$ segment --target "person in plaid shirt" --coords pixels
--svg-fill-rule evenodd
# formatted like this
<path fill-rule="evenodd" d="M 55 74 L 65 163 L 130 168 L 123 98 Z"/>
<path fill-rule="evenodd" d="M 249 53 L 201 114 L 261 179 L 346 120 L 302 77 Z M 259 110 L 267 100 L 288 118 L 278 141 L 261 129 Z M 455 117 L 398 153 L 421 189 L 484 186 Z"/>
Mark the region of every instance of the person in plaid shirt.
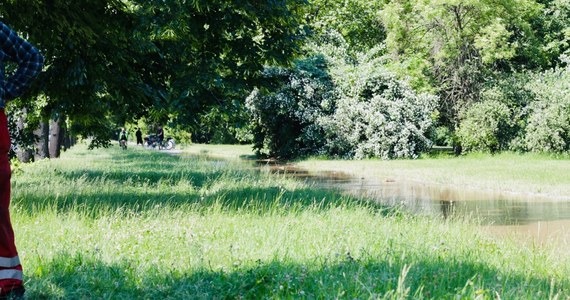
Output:
<path fill-rule="evenodd" d="M 4 23 L 0 22 L 0 298 L 22 298 L 24 293 L 22 268 L 16 248 L 14 239 L 14 235 L 10 219 L 9 209 L 10 201 L 10 182 L 11 172 L 8 155 L 11 143 L 4 109 L 6 102 L 15 98 L 22 94 L 31 83 L 34 78 L 41 72 L 43 64 L 43 57 L 35 47 L 20 37 Z M 5 74 L 5 63 L 10 61 L 16 63 L 17 67 L 16 71 L 9 75 Z"/>

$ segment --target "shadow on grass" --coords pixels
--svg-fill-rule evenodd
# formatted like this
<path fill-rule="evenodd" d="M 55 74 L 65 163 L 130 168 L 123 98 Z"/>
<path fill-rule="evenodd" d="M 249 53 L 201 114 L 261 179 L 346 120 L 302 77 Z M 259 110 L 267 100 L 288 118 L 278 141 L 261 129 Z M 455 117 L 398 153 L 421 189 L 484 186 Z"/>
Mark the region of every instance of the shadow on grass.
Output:
<path fill-rule="evenodd" d="M 226 211 L 249 212 L 259 214 L 281 212 L 286 213 L 289 208 L 297 212 L 305 209 L 322 210 L 333 207 L 362 205 L 379 211 L 386 208 L 356 197 L 342 195 L 339 191 L 302 187 L 290 189 L 270 185 L 282 183 L 275 180 L 268 181 L 268 175 L 252 169 L 227 168 L 223 165 L 216 164 L 215 168 L 209 168 L 210 160 L 196 161 L 200 158 L 184 159 L 174 156 L 140 151 L 129 153 L 113 156 L 113 164 L 103 163 L 104 168 L 85 169 L 87 168 L 55 170 L 51 173 L 31 176 L 26 183 L 16 183 L 12 201 L 31 214 L 54 209 L 61 213 L 80 210 L 84 215 L 95 217 L 120 209 L 125 212 L 142 212 L 155 210 L 159 207 L 175 210 L 186 209 L 206 212 L 214 207 Z M 59 181 L 59 185 L 67 186 L 63 193 L 43 192 L 41 186 L 50 187 L 54 181 Z M 29 188 L 37 182 L 38 189 Z"/>
<path fill-rule="evenodd" d="M 395 214 L 393 210 L 361 198 L 345 196 L 332 191 L 309 188 L 301 188 L 293 190 L 288 190 L 278 187 L 243 187 L 222 189 L 216 192 L 208 194 L 201 194 L 197 191 L 186 193 L 177 192 L 153 191 L 148 192 L 110 191 L 51 196 L 47 197 L 33 193 L 19 192 L 12 198 L 12 202 L 31 215 L 54 210 L 60 213 L 81 211 L 83 215 L 95 218 L 117 211 L 125 213 L 155 211 L 159 208 L 169 211 L 190 211 L 206 213 L 214 209 L 229 212 L 252 213 L 262 215 L 272 213 L 290 213 L 301 212 L 307 209 L 317 212 L 327 210 L 336 207 L 353 207 L 360 206 L 384 214 Z"/>
<path fill-rule="evenodd" d="M 63 177 L 64 179 L 72 182 L 78 180 L 97 181 L 108 180 L 120 183 L 126 182 L 132 185 L 146 184 L 152 186 L 156 184 L 173 184 L 181 180 L 188 180 L 194 186 L 198 188 L 203 186 L 208 182 L 214 182 L 229 171 L 223 169 L 225 162 L 218 160 L 214 161 L 196 156 L 190 158 L 164 154 L 151 151 L 137 151 L 113 156 L 108 163 L 103 161 L 104 169 L 95 168 L 91 169 L 80 169 L 61 171 L 56 171 L 55 175 Z M 245 174 L 246 169 L 241 171 Z M 240 170 L 233 170 L 234 173 Z"/>
<path fill-rule="evenodd" d="M 30 274 L 27 286 L 29 299 L 256 299 L 279 298 L 334 299 L 338 298 L 355 299 L 381 298 L 385 296 L 395 299 L 466 299 L 503 297 L 507 299 L 537 299 L 557 295 L 562 299 L 569 297 L 570 282 L 566 280 L 553 284 L 550 280 L 527 274 L 506 273 L 483 265 L 454 259 L 444 260 L 427 255 L 419 260 L 407 263 L 390 261 L 369 257 L 357 260 L 345 254 L 336 259 L 319 258 L 309 266 L 295 262 L 285 263 L 280 261 L 264 262 L 259 261 L 253 266 L 237 266 L 227 270 L 219 269 L 184 271 L 170 269 L 166 266 L 142 264 L 132 261 L 123 261 L 111 264 L 97 258 L 97 254 L 79 254 L 63 253 L 41 266 L 41 273 Z M 404 271 L 408 265 L 410 270 L 406 275 Z M 140 270 L 141 265 L 145 265 L 146 269 Z"/>
<path fill-rule="evenodd" d="M 167 169 L 163 167 L 154 170 L 147 168 L 142 168 L 138 170 L 129 169 L 108 171 L 94 170 L 78 170 L 70 172 L 61 173 L 62 177 L 71 182 L 78 180 L 84 180 L 94 182 L 102 182 L 111 181 L 121 184 L 133 186 L 139 186 L 143 185 L 152 187 L 161 184 L 173 185 L 182 180 L 186 180 L 196 188 L 200 188 L 206 185 L 206 183 L 215 181 L 225 173 L 221 171 L 199 172 L 185 170 Z"/>

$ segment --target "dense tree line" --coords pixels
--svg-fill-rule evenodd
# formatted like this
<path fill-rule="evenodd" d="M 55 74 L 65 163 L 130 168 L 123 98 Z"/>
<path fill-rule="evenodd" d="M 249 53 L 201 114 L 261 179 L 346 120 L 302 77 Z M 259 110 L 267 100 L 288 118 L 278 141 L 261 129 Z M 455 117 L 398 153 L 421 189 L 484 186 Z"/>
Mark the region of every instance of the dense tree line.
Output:
<path fill-rule="evenodd" d="M 174 121 L 193 131 L 199 132 L 205 126 L 217 125 L 226 118 L 232 119 L 242 111 L 243 101 L 265 64 L 287 64 L 291 57 L 299 53 L 303 32 L 300 14 L 304 1 L 245 1 L 241 2 L 211 1 L 86 0 L 82 1 L 56 0 L 8 0 L 0 5 L 0 15 L 7 24 L 21 32 L 42 51 L 46 59 L 46 66 L 32 92 L 10 105 L 13 120 L 19 120 L 20 125 L 13 135 L 23 147 L 34 139 L 30 131 L 51 120 L 66 127 L 74 135 L 92 138 L 92 146 L 106 146 L 116 127 L 144 116 L 157 123 Z M 245 116 L 237 119 L 243 123 Z M 214 120 L 207 121 L 212 114 Z"/>
<path fill-rule="evenodd" d="M 36 142 L 30 149 L 39 157 L 56 156 L 61 146 L 72 142 L 69 137 L 91 137 L 92 146 L 107 146 L 115 128 L 142 118 L 154 123 L 176 126 L 190 132 L 194 142 L 253 142 L 259 154 L 283 157 L 321 154 L 348 157 L 415 157 L 435 144 L 453 146 L 469 151 L 566 151 L 570 149 L 568 74 L 568 56 L 570 52 L 570 2 L 566 0 L 391 0 L 233 1 L 211 0 L 182 1 L 124 0 L 8 0 L 0 4 L 0 18 L 39 47 L 46 57 L 46 67 L 31 92 L 10 105 L 13 135 L 22 149 Z"/>
<path fill-rule="evenodd" d="M 326 57 L 318 71 L 312 75 L 304 72 L 304 78 L 320 79 L 322 70 L 331 76 L 329 98 L 322 102 L 321 108 L 328 112 L 332 105 L 335 126 L 331 127 L 330 116 L 322 115 L 313 122 L 299 118 L 291 120 L 286 140 L 301 143 L 306 140 L 306 128 L 318 127 L 324 142 L 308 151 L 302 147 L 288 156 L 325 154 L 346 157 L 415 157 L 433 145 L 453 146 L 458 151 L 500 151 L 504 150 L 550 152 L 564 152 L 570 150 L 570 132 L 568 128 L 570 105 L 567 68 L 570 51 L 570 2 L 563 0 L 546 1 L 518 0 L 485 1 L 453 0 L 331 1 L 314 0 L 310 9 L 312 34 L 305 43 L 306 57 L 320 55 Z M 255 143 L 259 153 L 274 156 L 279 154 L 284 129 L 264 120 L 255 105 L 251 105 L 257 131 L 267 133 Z M 281 89 L 275 89 L 261 96 L 252 93 L 263 104 L 271 97 L 287 102 L 305 103 L 308 93 L 303 96 L 283 94 Z M 282 86 L 292 85 L 299 80 L 294 68 L 290 76 L 282 81 Z M 422 92 L 438 98 L 432 110 L 421 110 L 430 106 L 429 97 Z M 295 116 L 308 109 L 304 106 L 287 104 L 295 109 Z M 306 59 L 298 61 L 299 67 L 311 61 Z M 412 102 L 415 106 L 413 110 L 405 104 Z M 413 89 L 403 88 L 409 84 Z"/>

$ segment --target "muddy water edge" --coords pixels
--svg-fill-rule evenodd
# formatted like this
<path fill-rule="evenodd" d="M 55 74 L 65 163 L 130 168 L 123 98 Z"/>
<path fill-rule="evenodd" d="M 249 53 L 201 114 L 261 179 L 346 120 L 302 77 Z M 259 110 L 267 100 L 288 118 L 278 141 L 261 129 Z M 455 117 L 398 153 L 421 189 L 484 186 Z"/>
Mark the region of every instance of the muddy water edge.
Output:
<path fill-rule="evenodd" d="M 448 185 L 435 185 L 412 181 L 389 179 L 382 180 L 356 176 L 341 172 L 323 171 L 311 171 L 297 167 L 293 164 L 279 164 L 274 161 L 256 161 L 244 159 L 252 163 L 252 168 L 281 176 L 288 176 L 314 187 L 339 190 L 352 195 L 364 197 L 388 206 L 397 206 L 414 213 L 444 218 L 467 218 L 478 221 L 482 229 L 499 238 L 510 239 L 535 245 L 554 244 L 560 249 L 570 251 L 570 197 L 562 198 L 551 198 L 540 195 L 478 190 Z M 212 157 L 209 152 L 191 153 L 178 153 L 174 155 L 193 156 L 223 164 L 228 157 Z"/>
<path fill-rule="evenodd" d="M 434 185 L 419 182 L 388 179 L 380 180 L 354 176 L 340 172 L 312 172 L 287 164 L 283 165 L 264 162 L 260 162 L 257 166 L 268 169 L 273 174 L 285 175 L 319 188 L 336 189 L 352 195 L 365 197 L 387 206 L 398 206 L 413 213 L 444 218 L 468 218 L 476 221 L 485 230 L 497 237 L 515 239 L 521 242 L 538 245 L 547 244 L 556 244 L 558 248 L 570 250 L 570 198 L 549 198 L 545 196 L 532 194 L 520 194 L 507 192 L 478 190 L 454 186 Z"/>

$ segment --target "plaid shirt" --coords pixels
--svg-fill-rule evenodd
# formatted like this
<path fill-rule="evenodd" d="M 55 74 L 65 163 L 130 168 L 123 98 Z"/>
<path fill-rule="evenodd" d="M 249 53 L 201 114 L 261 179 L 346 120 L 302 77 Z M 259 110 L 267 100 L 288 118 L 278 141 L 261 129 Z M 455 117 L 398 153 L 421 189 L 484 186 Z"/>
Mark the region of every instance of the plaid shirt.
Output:
<path fill-rule="evenodd" d="M 20 37 L 6 25 L 0 22 L 0 109 L 4 108 L 5 102 L 13 99 L 22 94 L 36 76 L 41 72 L 43 64 L 43 57 L 35 47 Z M 4 73 L 5 71 L 5 62 L 12 61 L 17 63 L 18 67 L 16 71 L 6 78 Z"/>

